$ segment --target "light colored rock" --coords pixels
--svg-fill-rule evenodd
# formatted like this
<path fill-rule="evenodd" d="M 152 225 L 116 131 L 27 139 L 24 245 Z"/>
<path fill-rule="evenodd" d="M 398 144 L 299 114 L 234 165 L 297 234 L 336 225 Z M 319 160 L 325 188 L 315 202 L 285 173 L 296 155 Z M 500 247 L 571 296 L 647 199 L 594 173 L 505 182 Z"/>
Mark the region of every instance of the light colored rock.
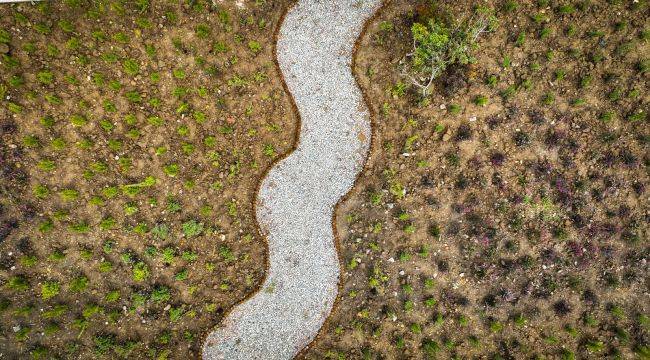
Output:
<path fill-rule="evenodd" d="M 371 133 L 369 112 L 351 72 L 353 46 L 365 22 L 380 6 L 381 0 L 300 0 L 288 13 L 280 30 L 276 54 L 287 85 L 294 98 L 301 116 L 300 139 L 296 150 L 269 172 L 259 191 L 257 218 L 269 244 L 269 269 L 264 283 L 255 295 L 232 310 L 218 327 L 208 336 L 203 349 L 204 359 L 290 359 L 313 340 L 330 312 L 337 294 L 340 269 L 331 222 L 335 204 L 352 186 L 356 175 L 361 171 L 369 148 Z"/>

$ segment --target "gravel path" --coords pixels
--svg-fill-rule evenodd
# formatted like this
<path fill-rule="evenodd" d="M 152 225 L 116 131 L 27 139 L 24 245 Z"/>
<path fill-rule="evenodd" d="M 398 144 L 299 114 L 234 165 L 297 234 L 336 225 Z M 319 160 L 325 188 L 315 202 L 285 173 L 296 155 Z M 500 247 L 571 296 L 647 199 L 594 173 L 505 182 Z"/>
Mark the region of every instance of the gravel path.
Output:
<path fill-rule="evenodd" d="M 301 118 L 300 140 L 295 151 L 272 169 L 262 183 L 258 196 L 257 218 L 262 230 L 267 236 L 269 248 L 269 267 L 264 284 L 254 296 L 234 308 L 217 328 L 208 336 L 203 349 L 203 359 L 290 359 L 313 340 L 332 308 L 338 291 L 339 265 L 331 221 L 335 204 L 348 192 L 363 166 L 369 147 L 371 134 L 369 113 L 351 72 L 353 46 L 365 22 L 379 7 L 382 0 L 300 0 L 287 14 L 280 30 L 276 54 L 287 85 L 296 102 Z"/>

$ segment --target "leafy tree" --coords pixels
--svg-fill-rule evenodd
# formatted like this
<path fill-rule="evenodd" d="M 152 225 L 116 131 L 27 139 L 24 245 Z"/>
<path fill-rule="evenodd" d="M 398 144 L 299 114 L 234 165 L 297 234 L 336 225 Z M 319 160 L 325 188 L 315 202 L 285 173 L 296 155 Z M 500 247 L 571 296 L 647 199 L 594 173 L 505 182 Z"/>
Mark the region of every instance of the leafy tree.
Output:
<path fill-rule="evenodd" d="M 471 53 L 477 46 L 477 40 L 481 34 L 494 30 L 497 25 L 497 19 L 493 14 L 493 10 L 485 7 L 479 7 L 475 11 L 473 16 L 456 24 L 448 24 L 438 19 L 429 19 L 426 24 L 417 22 L 412 25 L 411 30 L 413 41 L 413 51 L 406 55 L 407 59 L 404 73 L 421 91 L 423 96 L 427 96 L 433 81 L 437 78 L 452 64 L 467 64 L 475 60 Z"/>

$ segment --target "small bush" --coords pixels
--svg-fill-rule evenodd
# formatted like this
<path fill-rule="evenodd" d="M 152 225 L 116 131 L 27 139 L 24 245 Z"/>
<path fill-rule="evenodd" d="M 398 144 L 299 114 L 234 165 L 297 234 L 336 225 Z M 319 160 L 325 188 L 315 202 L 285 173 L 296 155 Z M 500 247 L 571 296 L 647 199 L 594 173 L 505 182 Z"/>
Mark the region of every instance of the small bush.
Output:
<path fill-rule="evenodd" d="M 44 282 L 41 286 L 41 296 L 43 300 L 47 300 L 59 294 L 60 290 L 60 285 L 58 282 L 54 281 L 46 281 L 48 282 Z"/>
<path fill-rule="evenodd" d="M 137 281 L 139 282 L 144 281 L 149 277 L 150 273 L 149 267 L 143 262 L 137 262 L 133 268 L 133 280 Z"/>
<path fill-rule="evenodd" d="M 198 222 L 194 220 L 191 220 L 184 222 L 182 226 L 182 231 L 185 237 L 189 237 L 187 238 L 194 237 L 200 235 L 203 231 L 203 223 L 198 223 Z"/>
<path fill-rule="evenodd" d="M 479 7 L 472 18 L 464 20 L 457 24 L 449 24 L 436 19 L 431 19 L 425 24 L 418 22 L 414 23 L 411 28 L 413 43 L 413 51 L 407 55 L 408 61 L 405 73 L 412 83 L 420 89 L 423 96 L 427 96 L 433 81 L 437 78 L 452 64 L 467 64 L 473 61 L 472 51 L 476 46 L 479 36 L 496 28 L 497 20 L 493 14 L 493 10 L 485 7 Z"/>

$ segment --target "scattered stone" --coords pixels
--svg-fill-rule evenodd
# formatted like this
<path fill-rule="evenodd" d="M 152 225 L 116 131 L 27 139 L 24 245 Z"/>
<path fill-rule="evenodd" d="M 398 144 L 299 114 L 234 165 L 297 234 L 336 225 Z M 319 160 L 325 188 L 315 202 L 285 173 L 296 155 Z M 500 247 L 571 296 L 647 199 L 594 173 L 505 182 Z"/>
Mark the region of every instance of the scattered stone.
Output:
<path fill-rule="evenodd" d="M 287 14 L 281 28 L 277 45 L 278 62 L 288 86 L 300 111 L 302 125 L 298 149 L 270 170 L 258 193 L 257 217 L 260 226 L 267 235 L 270 264 L 265 281 L 255 295 L 232 310 L 215 331 L 208 335 L 203 348 L 203 359 L 291 359 L 314 339 L 332 308 L 337 295 L 340 268 L 331 224 L 334 206 L 351 187 L 357 174 L 361 171 L 369 149 L 371 134 L 369 112 L 354 78 L 350 66 L 354 44 L 365 22 L 380 5 L 381 0 L 342 0 L 324 1 L 300 0 Z M 235 122 L 229 117 L 226 122 Z"/>

